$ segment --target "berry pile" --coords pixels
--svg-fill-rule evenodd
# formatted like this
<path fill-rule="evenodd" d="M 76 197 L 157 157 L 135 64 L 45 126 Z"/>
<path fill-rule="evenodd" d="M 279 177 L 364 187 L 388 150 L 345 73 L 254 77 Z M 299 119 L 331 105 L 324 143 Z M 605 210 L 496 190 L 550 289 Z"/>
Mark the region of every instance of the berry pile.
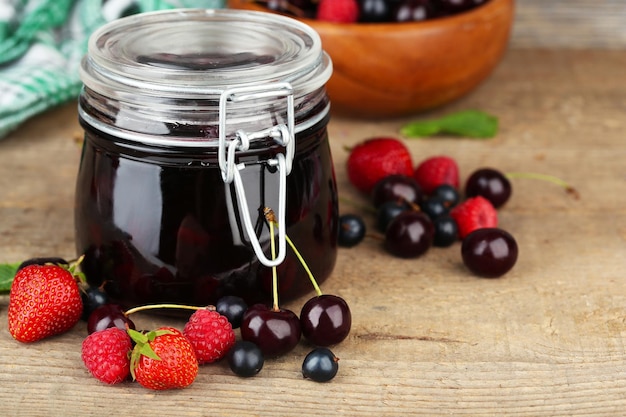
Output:
<path fill-rule="evenodd" d="M 274 305 L 261 304 L 247 305 L 246 301 L 236 296 L 225 296 L 219 299 L 215 306 L 201 307 L 172 304 L 144 305 L 125 311 L 123 307 L 110 301 L 106 293 L 100 289 L 87 287 L 77 272 L 80 260 L 72 264 L 58 258 L 41 258 L 28 260 L 19 266 L 12 283 L 9 302 L 9 331 L 16 340 L 26 343 L 34 342 L 69 331 L 82 317 L 87 323 L 87 337 L 83 340 L 81 354 L 84 365 L 91 375 L 107 384 L 116 384 L 132 379 L 148 389 L 159 390 L 184 388 L 192 384 L 199 372 L 200 366 L 224 359 L 235 374 L 242 377 L 254 377 L 262 368 L 266 359 L 289 353 L 304 338 L 313 349 L 302 362 L 302 375 L 314 381 L 324 382 L 334 378 L 338 369 L 338 360 L 327 347 L 341 343 L 348 335 L 351 327 L 351 312 L 345 300 L 339 296 L 322 293 L 306 264 L 289 238 L 289 243 L 307 271 L 317 294 L 303 305 L 299 315 L 278 306 L 278 288 L 274 279 Z M 138 331 L 130 316 L 136 312 L 164 308 L 194 310 L 181 330 L 171 327 L 162 327 L 148 331 Z M 234 332 L 240 328 L 240 338 Z"/>
<path fill-rule="evenodd" d="M 352 148 L 347 161 L 347 172 L 350 182 L 360 191 L 369 197 L 376 213 L 375 226 L 378 232 L 383 234 L 384 248 L 392 255 L 403 258 L 416 258 L 428 251 L 432 246 L 447 247 L 462 240 L 462 260 L 469 270 L 478 276 L 494 278 L 504 275 L 516 264 L 518 253 L 517 243 L 510 233 L 498 228 L 498 209 L 511 197 L 511 183 L 503 173 L 491 168 L 481 168 L 472 173 L 466 181 L 463 197 L 460 188 L 460 176 L 457 162 L 449 156 L 432 156 L 414 165 L 409 151 L 401 140 L 388 137 L 367 139 Z M 340 216 L 339 244 L 347 248 L 357 244 L 366 236 L 365 221 L 358 216 L 350 213 Z"/>
<path fill-rule="evenodd" d="M 487 2 L 489 0 L 257 0 L 257 3 L 265 5 L 268 9 L 303 17 L 332 22 L 347 23 L 359 22 L 363 23 L 419 21 L 452 15 L 470 10 Z"/>

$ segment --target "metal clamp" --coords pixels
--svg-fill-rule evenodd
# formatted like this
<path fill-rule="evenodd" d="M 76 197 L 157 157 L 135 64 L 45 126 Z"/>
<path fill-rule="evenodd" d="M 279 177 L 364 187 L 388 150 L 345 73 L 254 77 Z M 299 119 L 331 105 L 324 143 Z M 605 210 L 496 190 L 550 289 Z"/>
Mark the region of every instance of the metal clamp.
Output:
<path fill-rule="evenodd" d="M 219 110 L 219 125 L 218 160 L 224 184 L 234 183 L 235 192 L 238 203 L 240 217 L 243 221 L 244 227 L 257 258 L 264 265 L 270 267 L 276 266 L 282 263 L 286 254 L 286 176 L 291 172 L 292 164 L 295 153 L 295 136 L 294 132 L 295 124 L 293 91 L 290 83 L 277 83 L 259 86 L 243 87 L 227 89 L 220 95 Z M 278 208 L 276 212 L 278 224 L 278 252 L 275 258 L 270 259 L 264 254 L 259 240 L 254 229 L 240 172 L 246 167 L 244 163 L 235 164 L 237 151 L 247 151 L 252 140 L 263 138 L 271 137 L 278 144 L 285 147 L 285 154 L 277 153 L 275 157 L 266 161 L 268 165 L 276 167 L 279 177 Z M 227 103 L 269 97 L 285 97 L 287 101 L 287 124 L 281 124 L 256 132 L 236 131 L 235 138 L 229 141 L 226 140 Z"/>

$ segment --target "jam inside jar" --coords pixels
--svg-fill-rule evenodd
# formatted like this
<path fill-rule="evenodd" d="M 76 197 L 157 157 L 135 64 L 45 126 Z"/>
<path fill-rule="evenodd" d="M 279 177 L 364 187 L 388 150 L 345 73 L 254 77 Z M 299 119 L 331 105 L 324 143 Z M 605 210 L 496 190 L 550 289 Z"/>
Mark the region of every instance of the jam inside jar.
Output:
<path fill-rule="evenodd" d="M 313 290 L 306 271 L 287 240 L 292 242 L 319 283 L 330 277 L 336 260 L 338 216 L 337 191 L 326 127 L 329 116 L 329 102 L 324 86 L 333 68 L 315 31 L 294 20 L 272 14 L 227 10 L 193 10 L 148 13 L 113 21 L 93 34 L 81 70 L 84 87 L 79 100 L 79 116 L 86 135 L 76 185 L 75 221 L 77 253 L 85 255 L 82 266 L 89 284 L 104 287 L 113 300 L 127 307 L 152 303 L 212 304 L 223 295 L 240 295 L 250 302 L 270 300 L 272 292 L 272 264 L 277 266 L 279 299 L 288 300 Z M 277 222 L 270 227 L 266 210 L 274 213 Z"/>

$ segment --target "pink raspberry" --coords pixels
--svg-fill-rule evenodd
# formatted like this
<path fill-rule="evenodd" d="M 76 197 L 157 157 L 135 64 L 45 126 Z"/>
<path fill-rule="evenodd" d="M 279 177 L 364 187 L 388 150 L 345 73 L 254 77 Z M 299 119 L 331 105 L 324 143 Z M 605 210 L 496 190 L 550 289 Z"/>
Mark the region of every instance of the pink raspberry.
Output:
<path fill-rule="evenodd" d="M 445 184 L 450 185 L 458 189 L 459 187 L 459 171 L 458 166 L 455 160 L 447 156 L 434 156 L 423 161 L 415 168 L 414 177 L 425 193 L 430 194 L 439 186 Z"/>
<path fill-rule="evenodd" d="M 126 331 L 114 327 L 95 332 L 91 334 L 83 341 L 81 355 L 84 363 L 87 369 L 94 377 L 103 382 L 109 384 L 117 384 L 127 379 L 130 372 L 130 361 L 129 354 L 132 349 L 131 340 Z"/>
<path fill-rule="evenodd" d="M 199 364 L 211 363 L 221 359 L 235 343 L 235 334 L 230 323 L 226 317 L 214 310 L 208 309 L 201 309 L 194 312 L 191 316 L 183 329 L 183 333 L 190 342 L 196 353 Z"/>
<path fill-rule="evenodd" d="M 357 0 L 321 0 L 318 6 L 317 17 L 316 15 L 317 20 L 341 23 L 352 23 L 358 21 L 359 11 Z"/>
<path fill-rule="evenodd" d="M 453 208 L 450 214 L 458 224 L 459 236 L 462 240 L 473 231 L 482 228 L 493 227 L 497 227 L 498 221 L 497 211 L 489 201 L 481 196 L 477 196 L 468 199 Z"/>

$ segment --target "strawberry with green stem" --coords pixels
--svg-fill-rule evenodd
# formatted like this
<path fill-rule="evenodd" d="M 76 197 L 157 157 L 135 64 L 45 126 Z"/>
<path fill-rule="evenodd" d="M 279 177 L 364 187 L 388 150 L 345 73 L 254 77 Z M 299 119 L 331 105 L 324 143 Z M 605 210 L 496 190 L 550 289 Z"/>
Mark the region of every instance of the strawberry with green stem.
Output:
<path fill-rule="evenodd" d="M 34 342 L 52 336 L 64 333 L 74 327 L 81 317 L 83 306 L 76 274 L 76 269 L 80 260 L 66 268 L 55 264 L 29 265 L 17 271 L 11 285 L 8 314 L 8 326 L 10 334 L 17 340 L 25 343 Z"/>

